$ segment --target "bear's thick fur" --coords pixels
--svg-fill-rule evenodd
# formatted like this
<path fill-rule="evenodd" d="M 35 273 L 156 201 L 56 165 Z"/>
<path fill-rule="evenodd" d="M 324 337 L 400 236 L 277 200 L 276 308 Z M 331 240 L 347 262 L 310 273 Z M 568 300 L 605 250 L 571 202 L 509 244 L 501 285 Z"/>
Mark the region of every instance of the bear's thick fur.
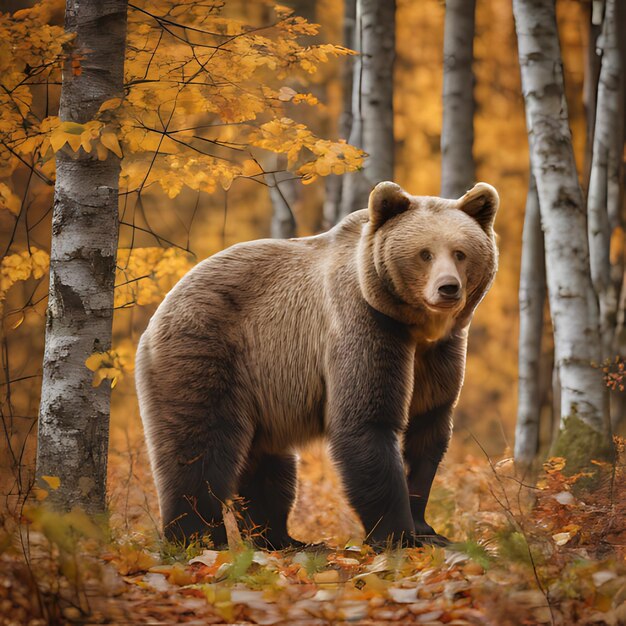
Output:
<path fill-rule="evenodd" d="M 326 437 L 350 501 L 372 542 L 444 542 L 423 519 L 431 484 L 452 432 L 451 416 L 464 376 L 467 331 L 473 312 L 493 281 L 498 260 L 493 224 L 499 201 L 495 188 L 481 182 L 457 200 L 409 195 L 393 182 L 383 182 L 372 191 L 368 209 L 357 211 L 323 235 L 289 240 L 262 240 L 236 245 L 200 263 L 175 286 L 157 310 L 139 344 L 136 366 L 138 396 L 166 535 L 179 539 L 209 532 L 217 545 L 225 542 L 221 504 L 238 493 L 247 503 L 246 516 L 265 531 L 265 544 L 277 549 L 293 543 L 287 533 L 287 517 L 295 495 L 296 471 L 295 449 L 316 437 Z"/>

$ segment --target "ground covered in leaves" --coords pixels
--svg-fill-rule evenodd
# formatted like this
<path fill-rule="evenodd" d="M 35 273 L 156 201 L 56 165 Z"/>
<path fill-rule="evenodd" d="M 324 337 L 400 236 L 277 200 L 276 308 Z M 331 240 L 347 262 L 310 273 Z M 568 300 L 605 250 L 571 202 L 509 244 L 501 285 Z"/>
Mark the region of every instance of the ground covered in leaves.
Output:
<path fill-rule="evenodd" d="M 113 449 L 110 473 L 110 518 L 96 522 L 77 510 L 61 516 L 45 509 L 45 489 L 37 493 L 41 504 L 28 503 L 16 514 L 5 518 L 0 537 L 0 625 L 113 623 L 118 624 L 283 624 L 316 625 L 345 623 L 450 625 L 587 624 L 626 625 L 626 499 L 623 444 L 616 464 L 594 464 L 593 471 L 571 474 L 564 459 L 552 458 L 534 478 L 517 476 L 511 461 L 467 458 L 461 463 L 448 462 L 438 476 L 428 513 L 434 528 L 458 542 L 449 549 L 426 547 L 376 553 L 362 543 L 362 530 L 342 496 L 332 467 L 319 448 L 302 456 L 301 485 L 290 528 L 296 539 L 319 544 L 300 551 L 256 552 L 246 540 L 246 528 L 239 528 L 236 514 L 228 513 L 230 550 L 217 551 L 201 544 L 184 549 L 161 541 L 158 532 L 158 516 L 143 447 L 129 440 L 123 449 Z"/>

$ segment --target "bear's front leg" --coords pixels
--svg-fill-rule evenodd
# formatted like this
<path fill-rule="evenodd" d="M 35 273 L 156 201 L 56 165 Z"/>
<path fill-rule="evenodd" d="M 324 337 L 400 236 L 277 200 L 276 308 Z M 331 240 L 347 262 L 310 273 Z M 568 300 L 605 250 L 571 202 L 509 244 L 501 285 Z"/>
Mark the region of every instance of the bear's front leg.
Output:
<path fill-rule="evenodd" d="M 444 546 L 450 543 L 448 539 L 438 533 L 425 521 L 425 512 L 433 481 L 440 463 L 447 449 L 451 431 L 451 421 L 452 403 L 437 408 L 420 415 L 412 417 L 405 434 L 404 449 L 404 455 L 407 468 L 407 480 L 409 492 L 411 513 L 413 520 L 416 538 L 421 542 L 435 545 Z"/>
<path fill-rule="evenodd" d="M 327 430 L 332 458 L 337 466 L 350 502 L 362 521 L 366 532 L 366 541 L 376 544 L 412 544 L 414 531 L 399 435 L 404 429 L 407 419 L 412 373 L 412 352 L 393 337 L 387 337 L 385 341 L 368 338 L 367 342 L 355 337 L 348 345 L 339 344 L 330 356 L 329 377 L 327 381 Z M 355 359 L 355 353 L 363 358 Z"/>
<path fill-rule="evenodd" d="M 333 459 L 338 467 L 349 501 L 359 516 L 365 529 L 367 543 L 382 545 L 389 543 L 412 546 L 414 530 L 409 503 L 408 491 L 397 436 L 389 427 L 373 424 L 363 424 L 357 428 L 334 428 L 330 438 L 330 446 Z"/>

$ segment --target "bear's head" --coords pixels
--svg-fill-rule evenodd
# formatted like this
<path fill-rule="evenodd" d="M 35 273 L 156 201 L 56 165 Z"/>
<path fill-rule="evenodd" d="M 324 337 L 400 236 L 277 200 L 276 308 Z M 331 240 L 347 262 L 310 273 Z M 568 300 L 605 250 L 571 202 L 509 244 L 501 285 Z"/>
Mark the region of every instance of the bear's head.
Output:
<path fill-rule="evenodd" d="M 359 252 L 359 281 L 365 298 L 372 307 L 393 318 L 415 326 L 419 335 L 427 341 L 434 341 L 469 323 L 474 310 L 491 285 L 497 266 L 497 250 L 493 225 L 499 202 L 497 191 L 487 183 L 478 183 L 457 201 L 433 197 L 411 196 L 395 183 L 382 182 L 375 187 L 369 198 L 368 220 L 362 235 Z"/>

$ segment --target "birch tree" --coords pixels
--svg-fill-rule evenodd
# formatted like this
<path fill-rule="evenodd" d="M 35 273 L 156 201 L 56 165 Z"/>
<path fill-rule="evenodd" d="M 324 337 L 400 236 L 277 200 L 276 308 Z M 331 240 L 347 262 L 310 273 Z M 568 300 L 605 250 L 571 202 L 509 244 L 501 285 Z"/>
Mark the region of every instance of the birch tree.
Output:
<path fill-rule="evenodd" d="M 50 285 L 38 434 L 37 473 L 39 477 L 58 477 L 61 486 L 52 492 L 48 500 L 62 509 L 77 505 L 91 511 L 103 510 L 105 504 L 110 395 L 110 383 L 106 381 L 98 387 L 92 387 L 93 374 L 84 363 L 95 352 L 104 352 L 110 348 L 113 310 L 113 295 L 118 234 L 118 193 L 120 162 L 112 153 L 103 161 L 82 151 L 74 154 L 67 147 L 57 153 L 57 163 L 50 265 Z M 102 102 L 122 95 L 127 11 L 127 0 L 66 0 L 65 30 L 75 34 L 70 59 L 64 68 L 60 107 L 60 120 L 83 123 L 94 118 Z M 80 60 L 80 68 L 72 64 L 71 59 Z"/>
<path fill-rule="evenodd" d="M 379 182 L 393 179 L 394 169 L 393 96 L 393 70 L 395 55 L 395 18 L 396 0 L 357 0 L 356 11 L 356 50 L 360 53 L 355 63 L 352 96 L 352 125 L 349 142 L 365 151 L 369 156 L 365 159 L 362 170 L 344 176 L 341 213 L 343 217 L 351 212 L 365 207 L 371 189 Z"/>
<path fill-rule="evenodd" d="M 274 238 L 290 238 L 296 236 L 296 220 L 293 212 L 293 208 L 297 199 L 297 192 L 295 186 L 297 179 L 293 174 L 285 170 L 286 160 L 276 156 L 276 162 L 275 171 L 265 175 L 265 181 L 269 188 L 269 192 L 273 210 L 271 226 L 271 236 Z"/>
<path fill-rule="evenodd" d="M 610 243 L 611 232 L 622 225 L 621 212 L 621 171 L 623 148 L 623 111 L 620 105 L 623 97 L 621 54 L 618 44 L 617 29 L 616 0 L 607 0 L 601 38 L 602 56 L 597 98 L 595 127 L 587 203 L 588 219 L 588 231 L 592 282 L 598 297 L 600 314 L 600 329 L 604 359 L 612 357 L 615 349 L 615 330 L 617 318 L 618 293 L 623 267 L 617 268 L 616 276 L 611 276 Z"/>
<path fill-rule="evenodd" d="M 608 440 L 606 414 L 607 396 L 600 371 L 597 367 L 601 357 L 598 306 L 590 275 L 586 220 L 582 192 L 578 181 L 568 122 L 567 105 L 564 94 L 563 74 L 554 3 L 541 0 L 514 0 L 513 5 L 518 42 L 523 94 L 525 101 L 533 174 L 536 181 L 545 245 L 545 258 L 549 298 L 555 338 L 555 360 L 561 384 L 561 440 L 583 442 L 580 453 L 588 458 Z"/>
<path fill-rule="evenodd" d="M 591 166 L 591 158 L 593 145 L 596 111 L 596 106 L 600 67 L 600 58 L 598 54 L 598 42 L 602 26 L 602 8 L 603 0 L 592 0 L 582 4 L 583 12 L 587 28 L 583 31 L 586 36 L 585 47 L 585 61 L 583 79 L 583 103 L 585 111 L 586 125 L 585 148 L 583 170 L 583 180 L 584 190 L 588 191 Z"/>
<path fill-rule="evenodd" d="M 441 196 L 448 198 L 458 198 L 475 183 L 475 171 L 472 151 L 474 136 L 473 120 L 475 107 L 473 94 L 474 78 L 472 69 L 473 59 L 473 46 L 475 27 L 475 0 L 447 0 L 446 5 L 444 33 L 443 113 L 441 141 Z"/>
<path fill-rule="evenodd" d="M 519 313 L 520 317 L 518 371 L 518 406 L 515 439 L 515 461 L 522 467 L 530 466 L 534 459 L 539 446 L 540 413 L 542 405 L 540 371 L 541 350 L 543 327 L 543 317 L 546 285 L 545 279 L 544 243 L 537 190 L 534 178 L 531 173 L 525 211 L 522 248 L 519 294 Z"/>
<path fill-rule="evenodd" d="M 341 67 L 342 103 L 342 110 L 340 115 L 338 133 L 340 138 L 348 140 L 352 126 L 352 94 L 354 75 L 354 57 L 350 56 L 343 59 Z M 326 191 L 323 210 L 324 224 L 328 227 L 334 225 L 338 220 L 341 213 L 341 205 L 343 181 L 343 177 L 335 175 L 328 175 L 326 185 Z M 343 45 L 347 48 L 352 49 L 356 47 L 355 37 L 356 19 L 356 0 L 344 0 L 343 35 Z"/>

